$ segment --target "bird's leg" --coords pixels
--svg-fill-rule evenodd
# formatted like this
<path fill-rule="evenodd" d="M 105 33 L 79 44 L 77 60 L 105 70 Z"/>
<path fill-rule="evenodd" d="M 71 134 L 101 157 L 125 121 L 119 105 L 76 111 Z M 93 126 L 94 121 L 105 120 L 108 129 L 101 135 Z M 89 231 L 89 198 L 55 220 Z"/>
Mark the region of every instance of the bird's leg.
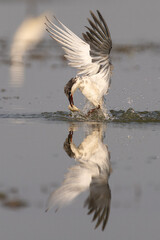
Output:
<path fill-rule="evenodd" d="M 92 109 L 87 113 L 87 117 L 88 116 L 94 112 L 96 110 L 100 109 L 100 105 L 98 105 L 98 107 Z"/>

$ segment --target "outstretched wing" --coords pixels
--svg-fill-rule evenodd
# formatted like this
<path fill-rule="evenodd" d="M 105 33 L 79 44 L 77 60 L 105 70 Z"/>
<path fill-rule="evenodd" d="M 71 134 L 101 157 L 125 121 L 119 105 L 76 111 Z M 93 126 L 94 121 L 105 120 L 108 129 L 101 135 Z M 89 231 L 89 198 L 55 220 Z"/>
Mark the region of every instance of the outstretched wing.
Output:
<path fill-rule="evenodd" d="M 83 36 L 85 41 L 82 40 L 57 19 L 55 18 L 60 27 L 52 22 L 47 18 L 47 30 L 50 34 L 50 36 L 62 45 L 64 50 L 66 54 L 65 56 L 69 61 L 69 65 L 78 69 L 78 74 L 83 74 L 90 75 L 95 74 L 103 67 L 108 66 L 109 62 L 109 54 L 111 49 L 112 43 L 109 31 L 107 26 L 104 20 L 99 11 L 97 11 L 99 18 L 98 20 L 95 15 L 91 11 L 91 16 L 93 17 L 94 23 L 90 20 L 88 20 L 92 28 L 86 28 L 90 31 L 83 34 Z"/>
<path fill-rule="evenodd" d="M 85 40 L 90 46 L 90 54 L 92 58 L 92 62 L 95 63 L 95 62 L 103 68 L 107 68 L 110 63 L 110 60 L 109 55 L 112 48 L 112 42 L 111 37 L 108 26 L 107 25 L 100 12 L 97 10 L 98 15 L 98 19 L 96 16 L 91 10 L 90 12 L 92 17 L 94 21 L 94 22 L 89 19 L 88 20 L 91 27 L 85 27 L 89 30 L 84 34 L 83 32 L 83 37 Z"/>

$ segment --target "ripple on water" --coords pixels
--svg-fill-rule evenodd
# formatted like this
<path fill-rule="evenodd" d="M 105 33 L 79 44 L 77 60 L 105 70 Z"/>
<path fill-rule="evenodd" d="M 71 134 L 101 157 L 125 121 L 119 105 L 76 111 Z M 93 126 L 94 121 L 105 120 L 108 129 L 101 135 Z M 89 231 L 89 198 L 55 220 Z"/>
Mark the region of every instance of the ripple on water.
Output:
<path fill-rule="evenodd" d="M 134 109 L 130 108 L 127 111 L 123 110 L 117 110 L 119 111 L 114 110 L 110 110 L 110 112 L 108 114 L 107 118 L 100 112 L 98 110 L 89 115 L 83 114 L 82 112 L 74 113 L 64 112 L 60 111 L 52 113 L 42 113 L 42 116 L 45 118 L 49 120 L 66 121 L 82 121 L 80 122 L 86 121 L 90 121 L 109 122 L 130 123 L 133 122 L 141 123 L 160 122 L 160 111 L 144 111 L 138 112 L 140 111 L 134 111 Z"/>
<path fill-rule="evenodd" d="M 37 114 L 9 114 L 11 113 L 5 114 L 0 114 L 0 118 L 15 119 L 45 119 L 51 121 L 65 121 L 69 122 L 73 121 L 78 122 L 88 122 L 90 121 L 95 122 L 93 121 L 100 122 L 111 122 L 126 123 L 130 123 L 134 122 L 139 123 L 150 123 L 154 122 L 156 123 L 160 123 L 160 111 L 135 111 L 134 109 L 130 108 L 127 110 L 110 110 L 107 117 L 105 117 L 101 111 L 97 110 L 92 113 L 92 114 L 88 115 L 83 113 L 84 112 L 79 112 L 73 113 L 64 111 L 50 112 L 45 112 Z"/>

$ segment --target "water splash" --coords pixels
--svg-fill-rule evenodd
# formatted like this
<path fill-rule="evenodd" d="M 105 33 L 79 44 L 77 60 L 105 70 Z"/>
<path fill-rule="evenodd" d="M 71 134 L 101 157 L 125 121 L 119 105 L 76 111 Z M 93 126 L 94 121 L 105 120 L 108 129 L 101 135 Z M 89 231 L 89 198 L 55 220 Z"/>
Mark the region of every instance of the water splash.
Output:
<path fill-rule="evenodd" d="M 62 121 L 68 121 L 73 122 L 71 121 L 82 122 L 91 121 L 105 122 L 107 120 L 102 111 L 100 110 L 95 110 L 93 113 L 89 114 L 89 115 L 82 112 L 67 112 L 59 111 L 52 113 L 47 113 L 49 112 L 42 113 L 42 115 L 43 117 L 49 119 L 47 120 Z"/>
<path fill-rule="evenodd" d="M 82 122 L 89 121 L 108 122 L 130 123 L 132 122 L 141 123 L 146 123 L 155 122 L 160 123 L 160 111 L 145 111 L 139 112 L 141 111 L 135 111 L 134 109 L 130 108 L 127 111 L 123 110 L 117 110 L 119 111 L 114 110 L 110 110 L 110 111 L 107 118 L 103 115 L 103 113 L 97 110 L 88 116 L 87 114 L 79 113 L 74 113 L 64 112 L 46 113 L 42 113 L 43 117 L 49 119 L 49 120 L 66 121 L 77 121 Z"/>
<path fill-rule="evenodd" d="M 0 114 L 0 120 L 1 118 L 12 119 L 39 119 L 43 120 L 44 119 L 50 121 L 56 121 L 77 122 L 102 122 L 107 123 L 107 122 L 128 123 L 133 123 L 131 122 L 140 123 L 160 123 L 160 111 L 135 111 L 134 109 L 130 108 L 127 110 L 110 110 L 107 117 L 105 117 L 101 111 L 97 110 L 92 113 L 92 114 L 88 115 L 81 112 L 73 113 L 68 112 L 64 111 L 51 112 L 47 112 L 31 114 L 26 113 L 22 114 Z"/>
<path fill-rule="evenodd" d="M 134 109 L 130 108 L 126 111 L 122 110 L 117 111 L 113 110 L 110 110 L 111 116 L 110 115 L 110 120 L 114 122 L 121 122 L 128 123 L 132 122 L 143 123 L 155 122 L 160 123 L 160 111 L 135 111 Z"/>

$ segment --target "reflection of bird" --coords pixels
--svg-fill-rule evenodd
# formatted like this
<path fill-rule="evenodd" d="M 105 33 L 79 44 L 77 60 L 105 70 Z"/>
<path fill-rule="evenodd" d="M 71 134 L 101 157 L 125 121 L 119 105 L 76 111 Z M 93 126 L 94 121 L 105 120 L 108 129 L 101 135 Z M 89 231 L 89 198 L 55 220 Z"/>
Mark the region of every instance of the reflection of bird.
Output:
<path fill-rule="evenodd" d="M 73 99 L 73 94 L 78 87 L 83 94 L 95 107 L 90 112 L 97 108 L 103 109 L 103 97 L 108 91 L 110 85 L 110 81 L 112 70 L 112 66 L 110 58 L 110 53 L 112 46 L 112 42 L 109 30 L 107 25 L 99 11 L 97 9 L 98 17 L 90 11 L 93 21 L 88 19 L 90 26 L 91 27 L 87 27 L 88 31 L 83 35 L 84 41 L 77 36 L 58 20 L 55 18 L 60 25 L 59 27 L 53 23 L 47 18 L 48 24 L 46 24 L 51 37 L 61 44 L 66 54 L 65 57 L 70 61 L 69 65 L 73 67 L 78 68 L 78 73 L 76 77 L 71 79 L 67 84 L 64 89 L 64 91 L 68 98 L 70 103 L 69 108 L 72 111 L 80 111 L 74 104 Z"/>
<path fill-rule="evenodd" d="M 71 167 L 65 177 L 65 179 L 61 186 L 52 193 L 49 199 L 48 206 L 47 210 L 54 206 L 61 207 L 68 204 L 81 193 L 89 189 L 90 193 L 88 198 L 86 200 L 84 206 L 89 208 L 88 214 L 94 213 L 93 220 L 97 220 L 96 229 L 102 222 L 102 231 L 106 226 L 110 210 L 111 192 L 108 183 L 108 179 L 111 172 L 110 161 L 110 155 L 108 151 L 108 147 L 102 142 L 103 134 L 103 130 L 101 125 L 99 125 L 98 128 L 93 128 L 91 133 L 83 140 L 79 147 L 76 147 L 72 140 L 73 131 L 70 131 L 67 139 L 64 144 L 64 148 L 68 155 L 75 158 L 77 164 Z"/>

